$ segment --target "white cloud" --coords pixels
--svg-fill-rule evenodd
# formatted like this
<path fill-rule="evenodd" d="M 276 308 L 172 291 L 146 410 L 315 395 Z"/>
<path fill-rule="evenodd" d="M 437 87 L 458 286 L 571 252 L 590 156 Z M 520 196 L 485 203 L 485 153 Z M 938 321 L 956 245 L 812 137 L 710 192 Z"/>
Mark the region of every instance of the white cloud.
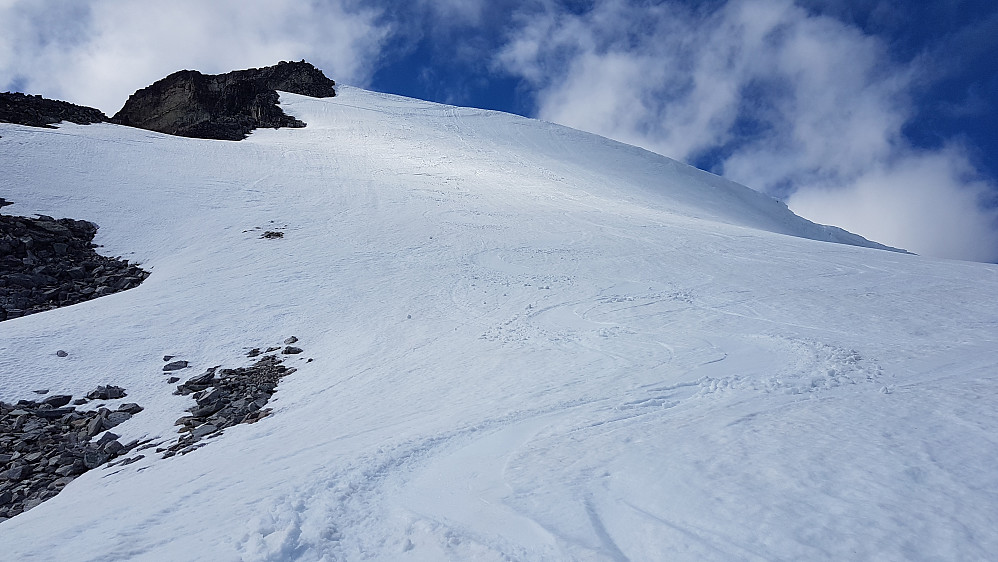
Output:
<path fill-rule="evenodd" d="M 280 60 L 306 59 L 323 69 L 330 78 L 363 85 L 371 76 L 379 50 L 388 30 L 375 22 L 379 13 L 347 0 L 320 3 L 283 0 L 252 2 L 239 0 L 148 2 L 124 0 L 13 0 L 0 6 L 0 84 L 20 83 L 29 92 L 97 107 L 110 114 L 120 108 L 129 94 L 178 69 L 195 69 L 209 73 L 276 64 Z"/>
<path fill-rule="evenodd" d="M 838 225 L 892 245 L 906 246 L 928 255 L 978 261 L 998 262 L 998 210 L 981 210 L 981 199 L 994 192 L 993 187 L 974 177 L 973 169 L 957 147 L 948 147 L 942 150 L 924 154 L 913 153 L 884 166 L 875 167 L 852 181 L 849 185 L 831 189 L 818 187 L 798 190 L 787 201 L 791 210 L 820 222 Z"/>
<path fill-rule="evenodd" d="M 903 137 L 902 128 L 913 112 L 908 95 L 919 72 L 919 60 L 904 65 L 890 60 L 883 42 L 841 21 L 807 12 L 790 0 L 731 0 L 710 12 L 673 1 L 655 5 L 629 0 L 602 0 L 583 13 L 572 13 L 549 1 L 522 11 L 496 64 L 527 81 L 535 92 L 539 117 L 628 142 L 682 160 L 695 162 L 706 156 L 723 176 L 784 198 L 793 192 L 794 209 L 810 219 L 841 226 L 879 241 L 930 255 L 988 260 L 998 260 L 995 214 L 976 204 L 981 193 L 997 188 L 976 177 L 959 145 L 928 152 L 915 150 Z M 924 175 L 917 183 L 912 169 Z M 924 209 L 935 210 L 933 221 Z"/>

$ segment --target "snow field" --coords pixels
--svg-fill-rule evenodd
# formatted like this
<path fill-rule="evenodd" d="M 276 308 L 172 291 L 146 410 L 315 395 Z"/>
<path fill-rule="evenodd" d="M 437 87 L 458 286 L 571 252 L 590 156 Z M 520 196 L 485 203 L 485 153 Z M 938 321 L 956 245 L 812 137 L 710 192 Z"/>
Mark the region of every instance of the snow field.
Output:
<path fill-rule="evenodd" d="M 443 106 L 343 87 L 337 97 L 323 101 L 282 93 L 284 109 L 309 124 L 305 129 L 259 130 L 241 143 L 183 139 L 111 125 L 64 126 L 52 131 L 0 124 L 4 196 L 18 204 L 4 211 L 93 219 L 105 252 L 137 261 L 154 272 L 138 289 L 0 324 L 0 399 L 17 400 L 36 387 L 80 395 L 98 384 L 118 384 L 146 410 L 114 430 L 127 438 L 170 437 L 190 398 L 173 396 L 160 370 L 166 354 L 191 361 L 190 377 L 213 365 L 244 366 L 246 350 L 297 335 L 305 353 L 286 362 L 299 371 L 282 381 L 272 402 L 275 414 L 254 425 L 233 427 L 190 455 L 86 473 L 53 500 L 0 525 L 0 547 L 17 559 L 418 560 L 562 560 L 983 559 L 997 548 L 995 385 L 998 267 L 945 261 L 799 238 L 855 239 L 797 218 L 774 200 L 651 153 L 564 128 L 492 112 Z M 259 239 L 265 229 L 285 232 L 280 240 Z"/>

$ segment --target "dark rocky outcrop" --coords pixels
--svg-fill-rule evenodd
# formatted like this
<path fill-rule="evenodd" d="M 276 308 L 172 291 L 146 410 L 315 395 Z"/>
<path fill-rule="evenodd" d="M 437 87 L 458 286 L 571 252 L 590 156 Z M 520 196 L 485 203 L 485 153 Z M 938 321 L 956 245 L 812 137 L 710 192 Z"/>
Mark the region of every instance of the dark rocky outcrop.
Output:
<path fill-rule="evenodd" d="M 285 367 L 275 355 L 265 355 L 250 367 L 231 369 L 212 368 L 178 386 L 175 394 L 184 395 L 192 394 L 197 403 L 189 409 L 190 414 L 177 420 L 182 435 L 173 445 L 156 450 L 163 453 L 164 458 L 178 454 L 185 454 L 199 447 L 202 439 L 218 433 L 227 427 L 242 423 L 253 423 L 267 416 L 271 410 L 263 408 L 274 393 L 280 379 L 295 372 L 294 368 Z"/>
<path fill-rule="evenodd" d="M 108 432 L 94 442 L 93 437 L 123 422 L 143 409 L 136 404 L 125 404 L 113 410 L 103 407 L 90 411 L 83 411 L 66 405 L 72 397 L 67 395 L 51 396 L 41 402 L 21 400 L 14 404 L 0 402 L 0 522 L 36 506 L 59 493 L 66 485 L 81 474 L 126 454 L 143 443 L 136 441 L 124 444 L 118 441 L 118 435 Z"/>
<path fill-rule="evenodd" d="M 145 458 L 142 454 L 126 457 L 130 453 L 154 447 L 160 443 L 151 438 L 124 443 L 110 430 L 144 410 L 137 403 L 124 403 L 111 410 L 102 403 L 95 409 L 88 411 L 75 408 L 93 400 L 112 400 L 126 397 L 125 389 L 112 385 L 100 385 L 83 398 L 74 400 L 71 395 L 57 393 L 38 400 L 23 400 L 10 404 L 0 401 L 0 522 L 26 511 L 57 495 L 66 485 L 85 472 L 101 466 L 124 466 Z M 242 423 L 254 423 L 269 415 L 271 410 L 264 407 L 275 392 L 280 379 L 295 372 L 294 368 L 285 367 L 276 355 L 266 355 L 248 367 L 232 369 L 211 368 L 177 386 L 175 395 L 192 395 L 196 402 L 187 415 L 176 421 L 181 435 L 172 445 L 155 449 L 165 458 L 190 452 L 205 444 L 202 440 L 220 434 L 225 428 Z M 299 340 L 292 336 L 284 341 L 294 343 Z M 171 384 L 179 379 L 170 377 Z"/>
<path fill-rule="evenodd" d="M 310 63 L 302 62 L 281 62 L 275 66 L 237 71 L 216 75 L 206 75 L 190 69 L 176 72 L 133 94 L 120 111 L 113 116 L 112 122 L 180 136 L 225 140 L 240 140 L 257 127 L 304 127 L 304 123 L 284 113 L 277 104 L 279 97 L 277 90 L 315 97 L 331 97 L 335 95 L 334 82 Z"/>
<path fill-rule="evenodd" d="M 0 122 L 12 123 L 31 126 L 52 128 L 51 125 L 62 121 L 66 121 L 79 124 L 90 124 L 109 121 L 108 117 L 99 110 L 62 101 L 47 99 L 37 95 L 7 92 L 0 94 Z"/>
<path fill-rule="evenodd" d="M 138 286 L 150 274 L 127 261 L 98 255 L 92 242 L 98 227 L 90 222 L 71 219 L 55 219 L 41 214 L 36 218 L 0 215 L 0 321 L 77 303 Z"/>

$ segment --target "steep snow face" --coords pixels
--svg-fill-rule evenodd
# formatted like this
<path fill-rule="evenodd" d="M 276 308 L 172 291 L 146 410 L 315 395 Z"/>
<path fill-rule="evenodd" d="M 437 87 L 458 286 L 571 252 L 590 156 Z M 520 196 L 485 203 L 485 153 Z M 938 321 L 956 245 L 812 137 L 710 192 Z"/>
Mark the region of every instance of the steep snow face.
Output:
<path fill-rule="evenodd" d="M 985 559 L 998 549 L 998 389 L 993 380 L 998 361 L 998 266 L 946 261 L 806 239 L 860 240 L 804 221 L 771 199 L 651 153 L 546 123 L 343 88 L 336 98 L 320 100 L 282 94 L 283 109 L 310 124 L 306 129 L 259 130 L 240 143 L 186 139 L 106 124 L 44 130 L 0 124 L 1 193 L 18 204 L 4 210 L 93 220 L 105 252 L 141 262 L 153 275 L 137 289 L 0 324 L 0 400 L 27 398 L 36 387 L 79 396 L 99 384 L 119 384 L 146 410 L 114 429 L 125 438 L 170 438 L 191 397 L 173 396 L 161 370 L 163 354 L 189 360 L 188 377 L 215 365 L 244 366 L 246 350 L 297 336 L 305 353 L 287 362 L 299 371 L 281 381 L 268 419 L 229 429 L 189 455 L 88 472 L 53 499 L 0 525 L 0 552 L 15 560 L 628 559 Z M 260 239 L 264 230 L 282 231 L 281 239 Z"/>

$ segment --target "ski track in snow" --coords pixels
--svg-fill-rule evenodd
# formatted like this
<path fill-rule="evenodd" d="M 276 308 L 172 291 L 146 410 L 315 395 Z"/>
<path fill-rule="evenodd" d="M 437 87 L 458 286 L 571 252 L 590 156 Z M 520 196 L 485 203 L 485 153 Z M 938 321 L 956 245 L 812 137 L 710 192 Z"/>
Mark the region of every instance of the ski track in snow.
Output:
<path fill-rule="evenodd" d="M 173 396 L 160 369 L 165 353 L 191 361 L 186 377 L 215 365 L 244 366 L 246 350 L 297 335 L 307 353 L 286 363 L 299 371 L 282 381 L 272 402 L 275 414 L 254 425 L 233 427 L 190 455 L 89 472 L 42 506 L 0 524 L 0 550 L 19 560 L 562 560 L 985 559 L 998 548 L 998 441 L 995 386 L 998 267 L 942 261 L 785 236 L 828 238 L 828 232 L 795 217 L 774 201 L 654 154 L 561 127 L 488 111 L 450 107 L 343 87 L 338 97 L 321 101 L 282 93 L 285 110 L 309 123 L 306 129 L 259 130 L 241 143 L 189 140 L 111 125 L 63 126 L 54 131 L 0 124 L 3 196 L 18 203 L 7 212 L 94 220 L 104 252 L 140 262 L 154 274 L 137 289 L 0 324 L 0 399 L 17 401 L 36 387 L 80 395 L 98 384 L 120 384 L 147 410 L 114 430 L 127 438 L 170 438 L 190 398 Z M 284 232 L 281 240 L 259 239 L 264 229 Z"/>

